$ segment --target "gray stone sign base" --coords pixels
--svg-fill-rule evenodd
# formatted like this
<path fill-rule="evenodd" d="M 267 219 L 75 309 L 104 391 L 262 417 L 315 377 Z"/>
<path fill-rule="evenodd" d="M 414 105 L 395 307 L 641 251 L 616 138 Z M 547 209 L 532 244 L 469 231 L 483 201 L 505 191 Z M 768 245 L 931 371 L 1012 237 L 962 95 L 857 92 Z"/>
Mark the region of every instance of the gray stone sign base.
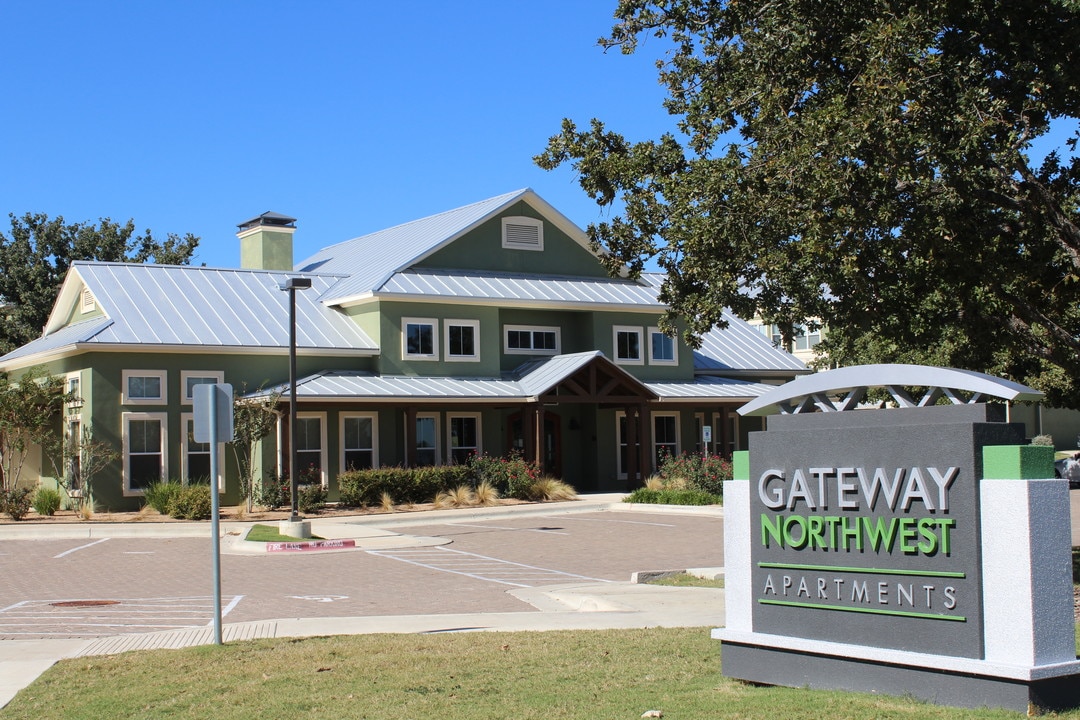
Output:
<path fill-rule="evenodd" d="M 713 631 L 713 637 L 722 641 L 722 664 L 724 676 L 760 684 L 840 690 L 915 697 L 935 704 L 972 708 L 1005 708 L 1021 712 L 1068 709 L 1080 705 L 1080 662 L 1034 668 L 990 663 L 978 660 L 930 655 L 732 631 L 721 628 Z"/>

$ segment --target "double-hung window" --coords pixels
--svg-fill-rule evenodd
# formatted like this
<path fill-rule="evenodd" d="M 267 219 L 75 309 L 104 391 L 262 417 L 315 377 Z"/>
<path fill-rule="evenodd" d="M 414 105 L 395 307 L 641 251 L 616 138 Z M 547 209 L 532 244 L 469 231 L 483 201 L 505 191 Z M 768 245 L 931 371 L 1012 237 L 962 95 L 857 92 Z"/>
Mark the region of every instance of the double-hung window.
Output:
<path fill-rule="evenodd" d="M 358 414 L 349 413 L 341 415 L 341 467 L 343 471 L 355 470 L 372 468 L 378 466 L 377 449 L 377 416 L 373 414 Z"/>
<path fill-rule="evenodd" d="M 615 361 L 620 364 L 643 364 L 642 339 L 642 332 L 641 327 L 616 326 L 613 329 L 613 343 L 615 351 Z"/>
<path fill-rule="evenodd" d="M 416 433 L 416 462 L 418 466 L 429 466 L 438 464 L 438 416 L 434 414 L 417 414 L 415 427 Z"/>
<path fill-rule="evenodd" d="M 298 484 L 320 484 L 326 486 L 326 452 L 325 413 L 300 413 L 297 417 L 297 445 L 296 449 L 297 473 Z"/>
<path fill-rule="evenodd" d="M 196 385 L 205 384 L 219 384 L 223 383 L 224 373 L 221 371 L 181 371 L 180 377 L 180 381 L 182 396 L 182 404 L 188 405 L 193 404 L 194 389 Z"/>
<path fill-rule="evenodd" d="M 214 444 L 197 442 L 194 437 L 194 419 L 192 413 L 182 413 L 181 418 L 182 427 L 181 442 L 181 474 L 184 484 L 197 483 L 209 483 L 211 475 L 211 450 Z M 218 469 L 217 486 L 219 491 L 223 489 L 224 453 L 224 444 L 216 444 L 218 455 L 217 459 Z"/>
<path fill-rule="evenodd" d="M 124 490 L 125 494 L 142 494 L 150 484 L 164 481 L 167 477 L 167 413 L 123 413 L 123 458 Z"/>
<path fill-rule="evenodd" d="M 455 464 L 465 464 L 470 457 L 480 453 L 480 414 L 452 414 L 448 416 L 449 432 L 449 445 L 451 461 Z"/>
<path fill-rule="evenodd" d="M 446 361 L 475 362 L 480 360 L 479 349 L 479 321 L 471 320 L 444 320 L 444 327 L 445 336 L 444 341 Z"/>
<path fill-rule="evenodd" d="M 122 404 L 155 404 L 162 405 L 167 404 L 167 372 L 162 370 L 122 370 Z"/>
<path fill-rule="evenodd" d="M 404 358 L 418 360 L 438 360 L 437 320 L 433 319 L 411 318 L 402 318 L 403 345 L 402 352 Z"/>
<path fill-rule="evenodd" d="M 658 414 L 653 414 L 653 433 L 654 455 L 656 467 L 659 467 L 664 456 L 676 457 L 678 453 L 678 416 L 674 414 Z"/>

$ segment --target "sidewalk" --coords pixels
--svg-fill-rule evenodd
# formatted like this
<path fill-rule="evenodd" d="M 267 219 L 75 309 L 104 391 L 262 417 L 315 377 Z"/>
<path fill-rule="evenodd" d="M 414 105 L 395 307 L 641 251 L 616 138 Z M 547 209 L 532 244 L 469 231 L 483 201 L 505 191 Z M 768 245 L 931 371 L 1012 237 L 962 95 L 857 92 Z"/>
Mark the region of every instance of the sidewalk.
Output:
<path fill-rule="evenodd" d="M 514 590 L 509 593 L 536 608 L 537 612 L 281 619 L 222 625 L 223 642 L 253 639 L 379 633 L 423 633 L 477 631 L 536 631 L 562 629 L 618 629 L 648 627 L 720 626 L 724 624 L 724 590 L 703 588 L 677 588 L 631 583 L 575 583 Z M 448 543 L 446 539 L 400 534 L 389 529 L 440 523 L 451 517 L 455 521 L 601 511 L 704 514 L 722 514 L 722 508 L 697 508 L 627 505 L 620 502 L 622 495 L 593 495 L 567 503 L 430 511 L 405 514 L 311 518 L 313 534 L 327 540 L 352 540 L 356 550 L 380 549 Z M 59 659 L 121 653 L 132 650 L 177 648 L 214 643 L 213 626 L 144 634 L 129 634 L 93 639 L 0 641 L 0 708 Z M 31 534 L 9 534 L 10 526 L 0 527 L 0 538 L 199 537 L 209 533 L 209 523 L 99 524 L 93 525 L 58 525 L 33 527 Z M 252 523 L 232 523 L 222 524 L 222 553 L 266 553 L 262 544 L 243 541 L 243 534 Z M 723 569 L 702 569 L 702 574 Z M 668 568 L 643 568 L 645 572 Z"/>

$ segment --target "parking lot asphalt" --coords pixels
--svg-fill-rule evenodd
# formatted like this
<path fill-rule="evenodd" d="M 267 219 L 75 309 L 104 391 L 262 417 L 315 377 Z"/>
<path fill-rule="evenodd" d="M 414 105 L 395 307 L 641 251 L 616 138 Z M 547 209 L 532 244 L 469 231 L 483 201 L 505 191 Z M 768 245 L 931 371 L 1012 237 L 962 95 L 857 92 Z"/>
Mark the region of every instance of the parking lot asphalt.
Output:
<path fill-rule="evenodd" d="M 292 586 L 291 605 L 262 605 L 245 601 L 243 610 L 227 614 L 221 625 L 223 642 L 247 639 L 341 634 L 627 628 L 724 625 L 723 590 L 708 588 L 672 588 L 631 582 L 628 562 L 638 563 L 631 571 L 688 570 L 707 576 L 722 575 L 722 567 L 656 567 L 654 558 L 670 558 L 650 535 L 668 524 L 661 521 L 664 514 L 722 518 L 722 508 L 647 507 L 621 504 L 622 495 L 597 495 L 566 503 L 439 511 L 364 517 L 312 518 L 312 534 L 324 540 L 321 547 L 289 547 L 270 552 L 265 545 L 243 541 L 248 524 L 222 523 L 222 563 L 248 555 L 302 574 L 304 565 L 314 571 L 303 576 L 309 587 Z M 101 633 L 79 630 L 85 636 L 0 640 L 0 708 L 59 659 L 124 652 L 136 649 L 176 648 L 215 642 L 213 623 L 193 625 L 192 616 L 206 617 L 205 598 L 169 597 L 141 601 L 140 616 L 148 632 L 132 632 L 130 627 L 110 631 L 110 621 L 93 618 Z M 169 542 L 176 549 L 205 547 L 208 523 L 159 523 L 142 525 L 95 525 L 0 526 L 0 539 L 87 540 L 51 556 L 100 550 L 105 541 Z M 402 587 L 393 587 L 394 577 L 384 578 L 404 612 L 385 615 L 386 606 L 324 592 L 328 586 L 315 587 L 314 577 L 331 576 L 342 561 L 331 556 L 355 552 L 402 568 Z M 541 535 L 556 546 L 576 523 L 595 533 L 613 524 L 639 532 L 646 541 L 622 558 L 613 546 L 604 546 L 609 557 L 602 572 L 592 572 L 590 563 L 550 563 L 529 539 Z M 50 613 L 98 612 L 96 608 L 57 609 L 63 602 L 32 604 L 20 602 L 1 609 L 14 619 L 21 614 L 50 623 Z M 437 594 L 406 587 L 405 571 L 418 568 L 450 579 Z M 156 585 L 168 596 L 171 571 L 149 553 L 138 583 Z M 500 557 L 475 552 L 497 532 Z M 240 600 L 225 582 L 221 600 L 226 612 Z M 114 592 L 132 589 L 118 577 L 109 583 Z M 139 549 L 124 551 L 137 563 Z M 478 582 L 492 591 L 476 592 Z"/>

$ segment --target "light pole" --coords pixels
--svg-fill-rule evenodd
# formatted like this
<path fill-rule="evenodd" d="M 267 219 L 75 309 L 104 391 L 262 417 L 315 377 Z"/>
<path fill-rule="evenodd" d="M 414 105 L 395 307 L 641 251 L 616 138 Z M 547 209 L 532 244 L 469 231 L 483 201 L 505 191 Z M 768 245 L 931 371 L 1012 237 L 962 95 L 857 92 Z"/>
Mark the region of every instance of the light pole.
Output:
<path fill-rule="evenodd" d="M 296 291 L 310 288 L 312 284 L 311 278 L 301 277 L 288 277 L 281 289 L 289 292 L 289 381 L 290 389 L 289 422 L 290 443 L 289 452 L 289 471 L 291 491 L 291 510 L 290 523 L 299 523 L 298 506 L 298 487 L 297 454 L 298 432 L 297 424 L 296 363 Z"/>

